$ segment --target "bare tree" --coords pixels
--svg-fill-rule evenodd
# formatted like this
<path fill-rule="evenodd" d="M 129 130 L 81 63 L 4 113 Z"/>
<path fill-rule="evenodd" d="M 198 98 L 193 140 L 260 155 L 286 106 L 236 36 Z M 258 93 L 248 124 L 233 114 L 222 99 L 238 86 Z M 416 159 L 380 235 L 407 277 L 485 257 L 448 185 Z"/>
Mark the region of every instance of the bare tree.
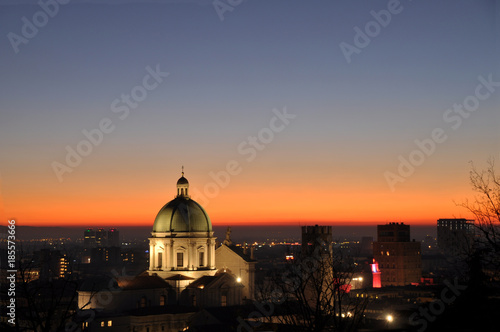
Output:
<path fill-rule="evenodd" d="M 475 197 L 471 200 L 467 200 L 459 205 L 467 209 L 475 216 L 475 220 L 474 224 L 476 232 L 476 236 L 474 239 L 474 253 L 471 257 L 471 261 L 478 265 L 478 258 L 492 278 L 499 278 L 500 264 L 500 178 L 496 173 L 494 161 L 490 159 L 486 170 L 477 170 L 472 163 L 470 174 L 470 180 L 472 188 L 476 193 Z"/>
<path fill-rule="evenodd" d="M 63 275 L 59 274 L 58 271 L 49 271 L 48 275 L 42 278 L 38 273 L 40 270 L 40 264 L 35 264 L 33 256 L 25 251 L 20 250 L 19 254 L 17 283 L 19 295 L 18 298 L 18 315 L 16 315 L 16 326 L 21 329 L 27 329 L 31 331 L 49 332 L 54 331 L 64 331 L 67 323 L 70 322 L 77 309 L 77 302 L 79 282 L 70 269 Z M 69 258 L 73 256 L 65 254 Z"/>
<path fill-rule="evenodd" d="M 361 320 L 367 304 L 367 297 L 353 297 L 350 292 L 353 276 L 356 271 L 353 262 L 339 249 L 325 250 L 325 246 L 318 245 L 312 255 L 299 256 L 289 262 L 283 271 L 276 271 L 271 280 L 266 291 L 262 292 L 263 300 L 276 302 L 276 297 L 281 298 L 280 304 L 276 306 L 275 317 L 282 324 L 301 331 L 323 331 L 327 329 L 331 331 L 355 331 Z"/>

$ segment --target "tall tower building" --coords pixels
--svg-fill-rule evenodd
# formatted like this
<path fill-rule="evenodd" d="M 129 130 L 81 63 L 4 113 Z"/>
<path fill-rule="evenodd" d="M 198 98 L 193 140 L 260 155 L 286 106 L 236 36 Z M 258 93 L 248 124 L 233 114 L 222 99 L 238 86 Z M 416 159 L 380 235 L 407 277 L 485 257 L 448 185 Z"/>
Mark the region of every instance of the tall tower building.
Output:
<path fill-rule="evenodd" d="M 437 237 L 438 247 L 446 253 L 455 254 L 464 254 L 471 245 L 474 238 L 474 220 L 460 219 L 439 219 L 437 222 Z"/>
<path fill-rule="evenodd" d="M 96 232 L 91 228 L 89 228 L 84 231 L 84 247 L 89 248 L 91 248 L 95 246 L 96 244 Z"/>
<path fill-rule="evenodd" d="M 95 241 L 97 246 L 105 246 L 106 242 L 106 231 L 102 228 L 98 228 L 95 234 Z"/>
<path fill-rule="evenodd" d="M 314 226 L 302 226 L 302 245 L 301 249 L 303 255 L 311 255 L 318 247 L 320 250 L 320 252 L 331 252 L 332 247 L 332 226 L 320 226 L 316 225 Z"/>
<path fill-rule="evenodd" d="M 189 196 L 189 183 L 182 171 L 182 175 L 177 182 L 177 194 L 175 198 L 163 206 L 157 215 L 153 226 L 153 230 L 149 239 L 150 247 L 150 263 L 148 272 L 150 275 L 155 274 L 169 281 L 173 284 L 177 283 L 184 287 L 194 280 L 204 276 L 214 276 L 216 272 L 215 261 L 215 238 L 210 219 L 204 209 Z"/>
<path fill-rule="evenodd" d="M 410 241 L 410 226 L 403 223 L 389 223 L 389 224 L 377 226 L 377 241 L 373 243 L 373 256 L 375 260 L 379 265 L 379 269 L 381 273 L 381 286 L 403 286 L 420 282 L 422 273 L 421 270 L 421 247 L 420 242 Z"/>
<path fill-rule="evenodd" d="M 107 233 L 107 246 L 112 247 L 120 247 L 121 244 L 118 230 L 114 228 L 110 228 Z"/>

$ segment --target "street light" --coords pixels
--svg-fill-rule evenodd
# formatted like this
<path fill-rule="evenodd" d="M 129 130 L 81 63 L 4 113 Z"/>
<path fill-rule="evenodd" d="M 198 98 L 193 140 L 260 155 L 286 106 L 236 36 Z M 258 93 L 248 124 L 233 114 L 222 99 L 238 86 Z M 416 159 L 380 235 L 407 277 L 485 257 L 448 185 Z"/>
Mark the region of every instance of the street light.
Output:
<path fill-rule="evenodd" d="M 391 329 L 391 323 L 393 322 L 394 318 L 391 314 L 388 314 L 386 317 L 387 325 L 387 329 Z"/>

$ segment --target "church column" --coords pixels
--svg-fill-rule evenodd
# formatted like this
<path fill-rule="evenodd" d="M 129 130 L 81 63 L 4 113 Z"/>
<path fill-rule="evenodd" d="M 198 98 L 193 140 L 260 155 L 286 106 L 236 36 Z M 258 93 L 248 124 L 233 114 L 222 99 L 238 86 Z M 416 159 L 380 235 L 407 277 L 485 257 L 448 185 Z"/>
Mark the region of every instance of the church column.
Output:
<path fill-rule="evenodd" d="M 154 261 L 155 263 L 155 245 L 154 241 L 150 241 L 150 270 L 153 270 L 155 266 Z"/>
<path fill-rule="evenodd" d="M 204 253 L 203 266 L 205 267 L 209 267 L 208 252 L 209 252 L 208 247 L 208 246 L 206 243 L 203 248 L 204 249 Z"/>
<path fill-rule="evenodd" d="M 165 253 L 165 263 L 164 270 L 170 270 L 171 266 L 171 249 L 170 244 L 168 240 L 166 240 L 164 241 Z"/>
<path fill-rule="evenodd" d="M 207 255 L 206 253 L 207 259 L 207 267 L 211 269 L 212 269 L 214 264 L 213 265 L 212 258 L 212 246 L 211 239 L 208 239 L 207 244 Z"/>
<path fill-rule="evenodd" d="M 191 267 L 192 263 L 193 265 L 192 254 L 193 253 L 191 239 L 188 239 L 187 248 L 187 269 L 189 270 L 193 269 Z"/>
<path fill-rule="evenodd" d="M 163 240 L 163 246 L 164 248 L 162 256 L 162 270 L 167 270 L 168 268 L 167 261 L 168 256 L 167 255 L 168 247 L 165 240 Z"/>
<path fill-rule="evenodd" d="M 174 243 L 172 242 L 174 242 L 171 238 L 170 243 L 170 262 L 172 263 L 171 267 L 176 267 L 176 264 L 174 260 Z"/>

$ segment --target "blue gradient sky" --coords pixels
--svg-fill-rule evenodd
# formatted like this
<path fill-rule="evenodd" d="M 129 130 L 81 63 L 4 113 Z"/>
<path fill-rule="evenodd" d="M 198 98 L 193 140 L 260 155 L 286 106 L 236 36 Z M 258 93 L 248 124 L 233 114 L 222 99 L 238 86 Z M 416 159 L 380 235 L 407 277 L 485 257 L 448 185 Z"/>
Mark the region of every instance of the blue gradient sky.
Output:
<path fill-rule="evenodd" d="M 373 19 L 369 11 L 386 9 L 389 1 L 343 1 L 251 0 L 242 2 L 220 20 L 211 1 L 70 1 L 15 54 L 7 36 L 10 31 L 21 35 L 23 15 L 30 20 L 40 8 L 35 1 L 0 1 L 0 73 L 2 81 L 0 92 L 0 165 L 4 218 L 16 217 L 26 224 L 148 224 L 164 203 L 176 193 L 174 185 L 183 163 L 192 187 L 201 190 L 213 180 L 208 173 L 222 171 L 229 160 L 239 161 L 243 171 L 205 205 L 214 223 L 262 222 L 393 221 L 433 222 L 438 218 L 465 215 L 453 202 L 471 194 L 468 180 L 469 160 L 481 166 L 491 155 L 499 159 L 500 90 L 494 93 L 456 130 L 442 120 L 445 111 L 474 93 L 480 75 L 500 81 L 499 8 L 498 1 L 400 1 L 403 10 L 348 63 L 338 45 L 343 42 L 353 44 L 355 26 L 362 28 Z M 96 129 L 101 118 L 111 118 L 117 128 L 60 183 L 54 173 L 51 162 L 64 162 L 66 145 L 74 147 L 83 139 L 82 129 Z M 436 127 L 443 128 L 449 138 L 402 183 L 391 192 L 383 173 L 397 171 L 399 155 L 408 156 L 415 147 L 414 140 L 427 138 Z M 110 108 L 111 102 L 142 82 L 147 66 L 157 66 L 171 74 L 123 121 Z M 238 145 L 267 126 L 273 115 L 272 110 L 285 108 L 297 117 L 250 163 L 237 150 Z"/>

